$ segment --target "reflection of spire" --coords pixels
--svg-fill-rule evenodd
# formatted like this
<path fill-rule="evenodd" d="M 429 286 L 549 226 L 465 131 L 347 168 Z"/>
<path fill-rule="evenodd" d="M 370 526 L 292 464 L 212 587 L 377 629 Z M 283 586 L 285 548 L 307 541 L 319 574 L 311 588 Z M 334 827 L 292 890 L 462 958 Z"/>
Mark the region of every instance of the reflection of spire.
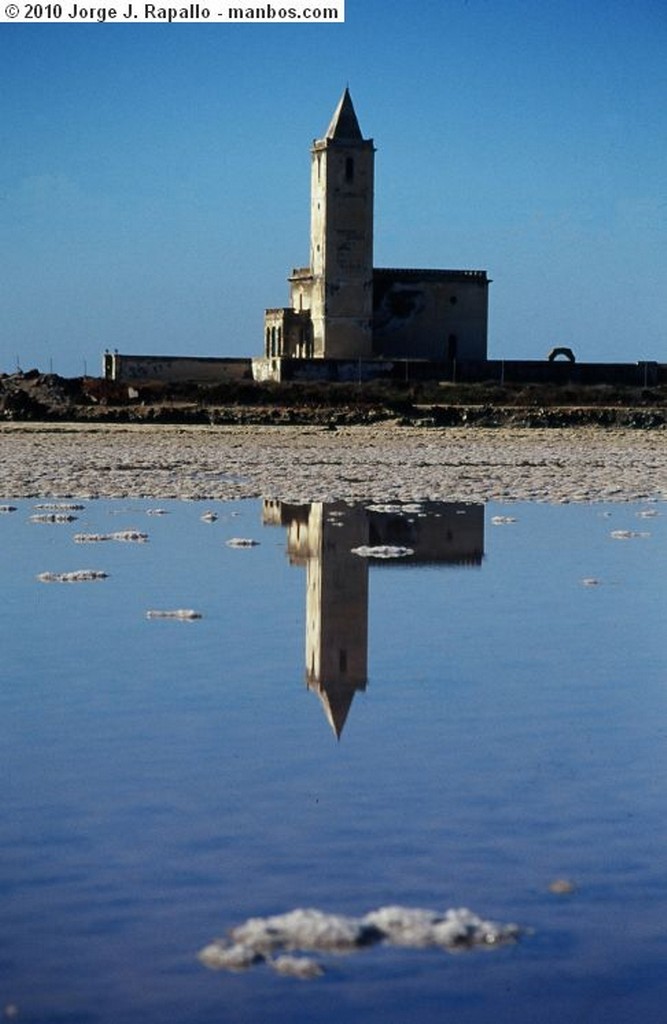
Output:
<path fill-rule="evenodd" d="M 308 681 L 309 688 L 317 693 L 322 703 L 328 721 L 337 738 L 340 739 L 353 699 L 355 691 L 344 685 L 328 684 L 319 684 L 315 681 Z"/>

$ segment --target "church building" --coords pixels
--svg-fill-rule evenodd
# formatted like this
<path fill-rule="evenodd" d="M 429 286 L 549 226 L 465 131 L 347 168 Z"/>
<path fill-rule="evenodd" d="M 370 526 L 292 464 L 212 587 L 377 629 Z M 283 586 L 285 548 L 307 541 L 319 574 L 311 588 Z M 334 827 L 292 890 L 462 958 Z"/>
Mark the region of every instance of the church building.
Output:
<path fill-rule="evenodd" d="M 363 137 L 349 91 L 345 89 L 323 138 L 314 141 L 311 154 L 310 266 L 294 269 L 289 278 L 290 306 L 265 310 L 263 360 L 253 360 L 256 377 L 282 379 L 285 360 L 307 361 L 317 377 L 317 360 L 357 362 L 399 360 L 452 363 L 458 360 L 483 360 L 487 359 L 488 277 L 484 270 L 376 268 L 373 261 L 375 143 Z"/>

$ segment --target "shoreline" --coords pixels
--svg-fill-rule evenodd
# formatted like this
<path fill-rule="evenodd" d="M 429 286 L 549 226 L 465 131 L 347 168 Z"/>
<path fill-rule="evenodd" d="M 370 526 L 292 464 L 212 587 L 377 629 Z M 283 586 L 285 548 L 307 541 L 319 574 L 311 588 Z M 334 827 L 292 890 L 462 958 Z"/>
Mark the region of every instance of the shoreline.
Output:
<path fill-rule="evenodd" d="M 430 500 L 471 502 L 532 500 L 545 502 L 658 501 L 667 500 L 667 445 L 663 430 L 644 431 L 625 428 L 424 428 L 387 423 L 331 429 L 319 426 L 206 426 L 13 422 L 0 424 L 1 499 L 42 498 L 136 498 L 228 501 L 243 498 L 270 498 L 297 503 L 313 501 Z"/>

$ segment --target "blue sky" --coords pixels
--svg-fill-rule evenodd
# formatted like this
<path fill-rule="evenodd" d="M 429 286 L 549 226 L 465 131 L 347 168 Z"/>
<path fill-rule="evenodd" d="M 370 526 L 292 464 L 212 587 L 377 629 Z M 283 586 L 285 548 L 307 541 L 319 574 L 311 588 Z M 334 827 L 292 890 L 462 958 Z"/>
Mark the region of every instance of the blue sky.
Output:
<path fill-rule="evenodd" d="M 376 143 L 375 265 L 485 269 L 491 278 L 489 356 L 496 358 L 542 358 L 553 344 L 570 345 L 582 361 L 667 360 L 667 8 L 662 0 L 532 0 L 347 0 L 345 25 L 0 25 L 2 108 L 0 123 L 0 372 L 37 367 L 67 375 L 99 373 L 106 346 L 128 352 L 212 355 L 261 354 L 263 307 L 285 304 L 289 269 L 308 262 L 310 143 L 323 134 L 345 84 L 349 85 L 363 132 Z"/>

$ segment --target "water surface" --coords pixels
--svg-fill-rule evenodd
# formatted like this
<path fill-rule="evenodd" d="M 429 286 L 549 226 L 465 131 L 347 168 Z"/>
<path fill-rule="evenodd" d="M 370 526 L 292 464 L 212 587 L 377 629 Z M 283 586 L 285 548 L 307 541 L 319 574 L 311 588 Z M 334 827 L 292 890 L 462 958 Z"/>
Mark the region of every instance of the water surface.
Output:
<path fill-rule="evenodd" d="M 616 1022 L 661 1019 L 667 995 L 667 876 L 664 863 L 667 702 L 664 641 L 666 520 L 660 505 L 569 505 L 290 506 L 253 502 L 214 505 L 218 521 L 202 522 L 208 504 L 168 502 L 156 516 L 154 502 L 89 501 L 66 523 L 33 523 L 36 502 L 20 501 L 0 518 L 0 567 L 3 582 L 1 718 L 4 810 L 0 843 L 3 928 L 0 937 L 0 1001 L 34 1024 L 134 1024 L 278 1021 L 406 1021 Z M 354 915 L 393 903 L 436 908 L 464 906 L 499 921 L 515 921 L 531 930 L 516 946 L 458 954 L 376 947 L 345 957 L 321 957 L 326 976 L 310 983 L 277 977 L 265 966 L 237 975 L 210 972 L 197 961 L 197 950 L 245 918 L 309 906 Z M 105 570 L 109 578 L 87 583 L 41 583 L 37 574 L 85 569 Z M 149 542 L 74 543 L 76 533 L 107 534 L 129 528 L 148 532 Z M 412 551 L 398 560 L 363 559 L 352 548 L 395 545 Z M 147 610 L 200 611 L 195 621 L 148 620 Z M 556 895 L 548 887 L 559 877 L 573 881 L 573 893 Z M 227 546 L 234 537 L 260 542 L 248 547 Z"/>

